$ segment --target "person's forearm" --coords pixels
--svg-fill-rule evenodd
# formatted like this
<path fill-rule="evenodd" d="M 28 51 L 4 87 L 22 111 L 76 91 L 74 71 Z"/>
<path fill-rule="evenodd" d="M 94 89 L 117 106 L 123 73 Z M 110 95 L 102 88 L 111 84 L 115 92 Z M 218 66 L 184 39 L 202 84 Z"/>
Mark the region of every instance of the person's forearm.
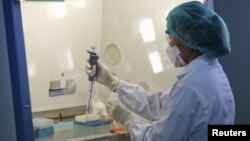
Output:
<path fill-rule="evenodd" d="M 148 120 L 156 120 L 157 118 L 158 111 L 160 110 L 160 103 L 161 105 L 160 99 L 161 93 L 156 93 L 158 94 L 151 95 L 142 88 L 141 86 L 128 83 L 128 82 L 121 80 L 118 86 L 117 92 L 119 95 L 119 99 L 126 107 L 134 112 L 139 115 Z"/>

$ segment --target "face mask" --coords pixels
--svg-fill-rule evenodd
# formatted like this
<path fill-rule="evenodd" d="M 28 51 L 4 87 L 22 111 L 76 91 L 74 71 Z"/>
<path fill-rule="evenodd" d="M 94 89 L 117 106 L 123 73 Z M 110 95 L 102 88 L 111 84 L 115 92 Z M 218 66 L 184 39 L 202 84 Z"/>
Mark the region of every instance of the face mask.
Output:
<path fill-rule="evenodd" d="M 176 46 L 172 47 L 168 46 L 166 50 L 165 50 L 167 54 L 170 59 L 172 64 L 173 64 L 175 68 L 182 67 L 186 66 L 187 65 L 184 61 L 180 56 L 180 54 L 179 56 L 180 52 L 178 48 Z"/>

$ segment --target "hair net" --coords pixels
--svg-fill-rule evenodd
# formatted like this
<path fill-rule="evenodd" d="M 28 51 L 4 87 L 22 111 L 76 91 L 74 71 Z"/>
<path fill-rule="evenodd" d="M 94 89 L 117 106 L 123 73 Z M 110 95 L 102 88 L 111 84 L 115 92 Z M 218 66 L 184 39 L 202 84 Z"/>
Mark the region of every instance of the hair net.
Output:
<path fill-rule="evenodd" d="M 218 57 L 228 54 L 231 50 L 229 32 L 222 18 L 209 8 L 201 3 L 197 1 L 190 2 L 184 3 L 178 6 L 171 10 L 166 19 L 167 21 L 167 28 L 166 32 L 172 35 L 176 38 L 187 47 L 191 49 L 197 50 L 206 55 Z"/>

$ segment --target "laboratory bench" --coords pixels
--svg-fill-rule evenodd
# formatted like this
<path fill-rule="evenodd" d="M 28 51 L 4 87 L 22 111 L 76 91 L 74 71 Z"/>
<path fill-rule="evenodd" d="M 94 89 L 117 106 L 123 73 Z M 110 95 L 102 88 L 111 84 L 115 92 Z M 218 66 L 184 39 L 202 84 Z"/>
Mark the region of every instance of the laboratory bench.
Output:
<path fill-rule="evenodd" d="M 113 124 L 109 124 L 96 126 L 93 127 L 84 125 L 76 124 L 72 121 L 68 122 L 66 122 L 58 123 L 53 125 L 54 130 L 54 134 L 49 136 L 37 137 L 35 137 L 35 141 L 130 141 L 130 137 L 128 133 L 126 132 L 124 132 L 110 133 L 110 129 L 112 125 Z"/>

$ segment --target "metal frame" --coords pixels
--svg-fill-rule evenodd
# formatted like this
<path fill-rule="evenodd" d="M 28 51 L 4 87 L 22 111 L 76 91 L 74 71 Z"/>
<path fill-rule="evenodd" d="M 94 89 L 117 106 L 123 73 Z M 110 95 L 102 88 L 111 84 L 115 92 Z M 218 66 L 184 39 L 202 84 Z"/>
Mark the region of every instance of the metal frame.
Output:
<path fill-rule="evenodd" d="M 28 79 L 27 69 L 26 58 L 23 33 L 21 13 L 20 6 L 20 2 L 16 0 L 2 0 L 3 6 L 6 34 L 8 51 L 9 61 L 11 80 L 11 86 L 13 98 L 14 108 L 15 121 L 16 129 L 16 136 L 18 141 L 34 141 L 31 110 Z"/>

